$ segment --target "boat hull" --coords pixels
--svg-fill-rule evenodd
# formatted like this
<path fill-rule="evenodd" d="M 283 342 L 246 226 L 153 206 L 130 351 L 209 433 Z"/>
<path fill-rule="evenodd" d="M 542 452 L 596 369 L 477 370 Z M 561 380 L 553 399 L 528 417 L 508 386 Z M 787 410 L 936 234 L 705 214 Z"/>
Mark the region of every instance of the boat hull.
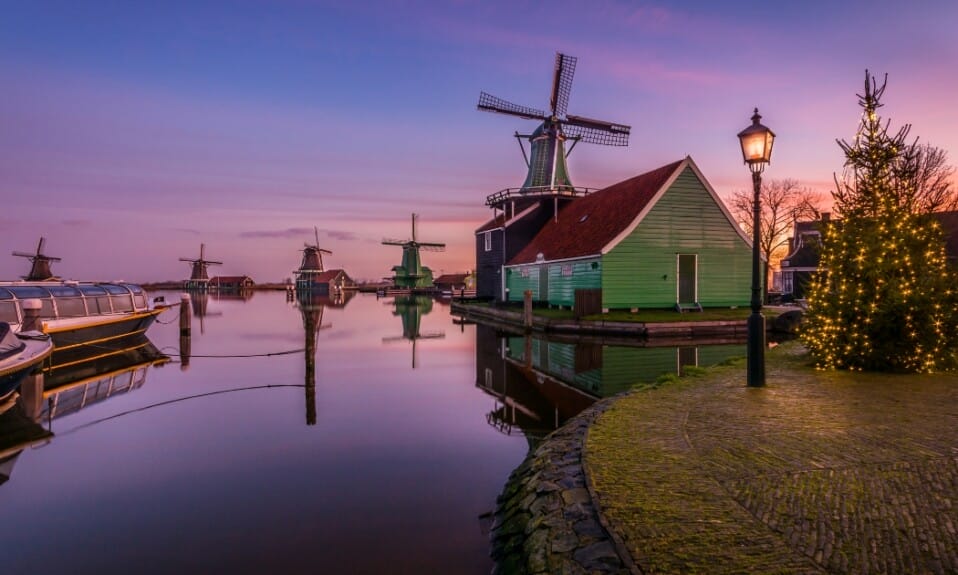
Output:
<path fill-rule="evenodd" d="M 53 347 L 49 339 L 24 340 L 25 345 L 24 349 L 17 353 L 0 361 L 0 402 L 5 399 L 18 389 L 23 379 L 29 374 L 52 353 Z"/>
<path fill-rule="evenodd" d="M 44 331 L 50 335 L 54 346 L 51 360 L 53 367 L 63 367 L 101 357 L 105 357 L 119 353 L 127 349 L 140 338 L 144 336 L 145 332 L 165 308 L 161 308 L 123 315 L 90 317 L 86 322 L 72 322 L 68 324 L 47 322 Z"/>

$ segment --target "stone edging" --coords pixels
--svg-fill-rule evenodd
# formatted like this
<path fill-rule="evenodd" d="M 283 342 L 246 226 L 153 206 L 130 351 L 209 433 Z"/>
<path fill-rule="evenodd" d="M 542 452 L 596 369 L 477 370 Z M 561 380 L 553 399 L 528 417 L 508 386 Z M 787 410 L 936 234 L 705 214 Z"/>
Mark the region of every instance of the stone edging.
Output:
<path fill-rule="evenodd" d="M 597 511 L 596 495 L 583 465 L 582 454 L 589 427 L 613 403 L 609 398 L 594 405 L 568 422 L 542 442 L 511 475 L 498 499 L 494 524 L 491 532 L 492 556 L 496 563 L 493 573 L 502 575 L 560 573 L 591 573 L 623 575 L 641 573 L 628 554 L 622 541 L 608 530 L 607 524 Z"/>

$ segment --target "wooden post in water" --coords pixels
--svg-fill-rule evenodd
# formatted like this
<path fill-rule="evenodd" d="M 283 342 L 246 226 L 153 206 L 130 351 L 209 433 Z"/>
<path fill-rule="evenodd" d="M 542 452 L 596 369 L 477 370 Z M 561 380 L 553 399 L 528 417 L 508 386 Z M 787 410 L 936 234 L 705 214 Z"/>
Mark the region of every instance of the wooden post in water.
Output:
<path fill-rule="evenodd" d="M 179 317 L 180 337 L 189 337 L 191 334 L 191 319 L 192 315 L 191 302 L 191 296 L 187 293 L 182 293 L 180 296 L 180 313 Z"/>
<path fill-rule="evenodd" d="M 21 382 L 19 390 L 20 400 L 24 413 L 27 417 L 35 422 L 39 421 L 43 406 L 44 375 L 38 368 L 33 374 L 29 375 Z"/>
<path fill-rule="evenodd" d="M 179 320 L 180 334 L 179 345 L 180 367 L 181 371 L 185 371 L 189 368 L 191 353 L 191 322 L 192 314 L 191 295 L 183 292 L 180 296 L 180 311 Z"/>
<path fill-rule="evenodd" d="M 20 332 L 33 331 L 42 331 L 42 323 L 40 320 L 40 313 L 42 306 L 41 300 L 37 299 L 26 299 L 21 304 L 23 316 Z"/>
<path fill-rule="evenodd" d="M 531 330 L 532 326 L 532 290 L 524 290 L 523 309 L 523 325 L 526 331 Z"/>

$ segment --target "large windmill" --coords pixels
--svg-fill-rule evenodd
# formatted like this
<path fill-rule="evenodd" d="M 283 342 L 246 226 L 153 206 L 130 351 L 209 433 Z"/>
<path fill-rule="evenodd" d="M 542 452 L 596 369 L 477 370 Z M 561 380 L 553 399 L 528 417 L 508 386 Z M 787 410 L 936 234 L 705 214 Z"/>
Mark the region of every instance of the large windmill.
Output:
<path fill-rule="evenodd" d="M 528 167 L 527 177 L 519 190 L 504 190 L 487 198 L 487 205 L 496 208 L 519 195 L 524 198 L 539 196 L 571 196 L 582 195 L 586 190 L 573 187 L 570 177 L 566 159 L 578 141 L 597 144 L 616 146 L 628 146 L 631 126 L 569 114 L 567 110 L 577 58 L 557 52 L 555 64 L 549 111 L 517 105 L 484 92 L 480 94 L 478 109 L 540 121 L 539 127 L 530 134 L 515 133 Z M 530 152 L 528 156 L 522 143 L 523 138 L 530 142 Z M 572 144 L 566 151 L 565 144 L 569 140 Z"/>
<path fill-rule="evenodd" d="M 45 238 L 41 236 L 35 253 L 31 253 L 15 251 L 11 255 L 30 259 L 31 263 L 31 269 L 28 275 L 21 277 L 27 281 L 42 281 L 55 280 L 60 279 L 53 275 L 49 263 L 61 261 L 61 258 L 49 256 L 43 253 Z"/>
<path fill-rule="evenodd" d="M 208 289 L 209 279 L 207 268 L 211 265 L 222 265 L 222 262 L 205 259 L 205 244 L 201 243 L 199 258 L 192 259 L 190 258 L 179 258 L 179 261 L 189 262 L 191 265 L 191 277 L 186 281 L 185 285 L 186 289 L 196 289 L 203 290 Z"/>
<path fill-rule="evenodd" d="M 412 235 L 411 240 L 383 239 L 382 245 L 398 245 L 403 247 L 402 265 L 392 267 L 394 273 L 392 280 L 395 287 L 403 289 L 429 288 L 433 286 L 433 278 L 431 269 L 421 264 L 420 250 L 425 251 L 441 252 L 445 250 L 445 243 L 423 242 L 417 240 L 416 233 L 418 214 L 412 213 Z"/>
<path fill-rule="evenodd" d="M 296 290 L 310 290 L 316 287 L 316 281 L 319 275 L 325 271 L 323 265 L 322 254 L 333 254 L 330 250 L 323 249 L 319 247 L 318 229 L 314 226 L 315 244 L 304 243 L 303 256 L 300 268 L 293 272 L 296 276 Z"/>
<path fill-rule="evenodd" d="M 557 52 L 555 61 L 549 111 L 517 105 L 484 92 L 480 94 L 478 109 L 542 122 L 531 134 L 515 133 L 528 168 L 527 176 L 521 187 L 504 189 L 487 197 L 486 205 L 494 209 L 493 219 L 476 230 L 476 294 L 478 298 L 503 300 L 507 298 L 502 266 L 522 249 L 549 218 L 557 219 L 563 207 L 577 198 L 587 194 L 592 190 L 573 186 L 566 159 L 579 141 L 603 145 L 628 146 L 630 126 L 568 114 L 567 110 L 577 58 Z M 513 225 L 512 219 L 520 216 L 526 218 L 521 225 Z M 522 140 L 529 140 L 531 150 L 527 153 Z M 571 141 L 567 150 L 566 143 Z"/>

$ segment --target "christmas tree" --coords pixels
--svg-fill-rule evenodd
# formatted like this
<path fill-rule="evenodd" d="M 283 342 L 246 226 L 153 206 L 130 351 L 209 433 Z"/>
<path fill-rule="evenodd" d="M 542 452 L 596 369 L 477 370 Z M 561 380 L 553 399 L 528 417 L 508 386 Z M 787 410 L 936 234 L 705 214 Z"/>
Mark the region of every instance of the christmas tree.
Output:
<path fill-rule="evenodd" d="M 832 194 L 840 220 L 831 222 L 824 230 L 819 271 L 812 280 L 802 338 L 820 368 L 860 370 L 928 372 L 953 367 L 955 334 L 954 305 L 954 278 L 946 262 L 942 233 L 935 217 L 918 209 L 912 200 L 917 182 L 911 166 L 918 143 L 905 143 L 911 126 L 905 126 L 893 134 L 877 114 L 888 77 L 880 87 L 866 70 L 864 95 L 858 97 L 864 114 L 854 142 L 838 141 L 846 157 L 845 171 Z"/>

